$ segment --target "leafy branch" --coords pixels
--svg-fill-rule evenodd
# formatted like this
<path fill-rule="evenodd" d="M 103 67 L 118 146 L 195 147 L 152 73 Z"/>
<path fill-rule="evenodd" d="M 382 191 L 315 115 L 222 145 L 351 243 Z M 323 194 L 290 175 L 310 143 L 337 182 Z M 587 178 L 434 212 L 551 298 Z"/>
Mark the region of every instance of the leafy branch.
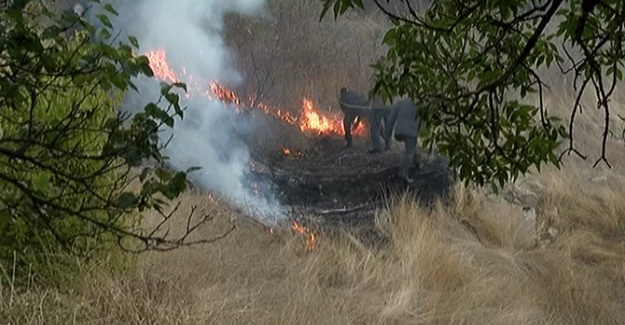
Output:
<path fill-rule="evenodd" d="M 578 0 L 567 2 L 562 0 L 472 1 L 446 0 L 433 2 L 426 11 L 418 12 L 409 0 L 386 1 L 372 0 L 376 8 L 389 19 L 392 25 L 382 42 L 390 49 L 375 65 L 378 82 L 372 91 L 380 93 L 385 100 L 398 96 L 408 95 L 416 101 L 426 103 L 429 110 L 422 111 L 420 117 L 428 126 L 423 142 L 430 147 L 437 145 L 440 152 L 449 156 L 451 167 L 458 170 L 462 179 L 481 185 L 488 183 L 495 189 L 525 173 L 532 167 L 540 168 L 544 162 L 560 167 L 564 153 L 574 153 L 585 159 L 584 155 L 574 147 L 574 121 L 581 108 L 582 94 L 589 85 L 594 86 L 598 108 L 604 111 L 601 155 L 594 165 L 603 162 L 610 166 L 607 157 L 607 140 L 611 133 L 609 99 L 614 95 L 617 83 L 622 80 L 623 50 L 624 3 L 617 1 Z M 576 98 L 567 126 L 561 124 L 559 119 L 548 114 L 544 99 L 547 86 L 538 73 L 556 63 L 564 75 L 574 71 Z M 364 9 L 363 1 L 345 0 L 320 0 L 323 4 L 322 19 L 332 7 L 336 19 L 350 8 Z M 555 154 L 565 138 L 569 147 L 560 155 Z M 580 59 L 575 60 L 566 47 L 578 50 Z M 547 27 L 557 22 L 557 32 L 549 32 Z M 572 68 L 564 69 L 564 56 L 571 62 Z M 580 88 L 577 79 L 583 79 Z M 605 80 L 605 74 L 612 78 Z"/>

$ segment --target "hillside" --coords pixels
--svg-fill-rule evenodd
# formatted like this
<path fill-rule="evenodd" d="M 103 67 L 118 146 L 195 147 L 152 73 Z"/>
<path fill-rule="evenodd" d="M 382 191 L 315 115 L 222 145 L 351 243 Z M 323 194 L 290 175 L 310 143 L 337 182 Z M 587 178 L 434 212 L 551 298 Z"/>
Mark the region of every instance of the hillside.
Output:
<path fill-rule="evenodd" d="M 447 159 L 420 147 L 419 166 L 411 171 L 415 183 L 407 184 L 396 176 L 403 145 L 395 140 L 391 151 L 369 155 L 367 123 L 356 126 L 354 146 L 346 149 L 337 101 L 339 87 L 348 86 L 364 94 L 373 70 L 368 65 L 385 50 L 379 45 L 389 22 L 372 12 L 347 14 L 338 20 L 319 21 L 320 2 L 304 0 L 267 0 L 268 11 L 239 14 L 230 7 L 218 19 L 207 13 L 200 30 L 214 33 L 205 39 L 159 29 L 183 49 L 151 44 L 141 49 L 150 59 L 156 82 L 189 81 L 189 94 L 184 97 L 185 118 L 175 122 L 182 139 L 168 152 L 170 169 L 196 163 L 203 167 L 190 177 L 191 187 L 164 209 L 174 217 L 164 230 L 173 235 L 186 233 L 190 212 L 207 221 L 187 239 L 219 238 L 215 242 L 172 250 L 129 255 L 131 262 L 122 264 L 112 256 L 86 260 L 70 256 L 50 256 L 50 274 L 72 274 L 66 286 L 47 286 L 37 283 L 35 272 L 24 286 L 16 281 L 14 265 L 0 264 L 0 324 L 92 325 L 129 324 L 493 324 L 556 325 L 625 324 L 625 154 L 620 115 L 625 116 L 625 93 L 620 83 L 613 98 L 612 135 L 607 142 L 612 169 L 603 164 L 592 167 L 602 147 L 604 112 L 594 109 L 597 99 L 589 92 L 582 97 L 583 113 L 575 120 L 577 148 L 589 157 L 565 156 L 561 170 L 547 165 L 510 183 L 497 195 L 487 188 L 461 184 L 447 167 Z M 549 112 L 562 117 L 567 126 L 575 98 L 571 78 L 564 78 L 554 69 L 542 72 L 550 85 L 543 94 Z M 122 16 L 145 29 L 146 19 L 172 29 L 193 19 L 155 10 L 150 6 L 180 10 L 156 1 L 145 4 L 145 16 Z M 256 197 L 285 210 L 278 225 L 266 223 Z M 203 77 L 227 65 L 241 74 L 229 82 Z M 161 221 L 163 214 L 149 209 L 139 227 L 150 229 Z M 175 65 L 172 53 L 194 59 Z M 205 3 L 212 10 L 223 9 L 221 0 Z M 141 100 L 127 101 L 123 109 L 141 107 Z M 193 13 L 206 9 L 197 2 L 185 9 Z M 213 57 L 198 56 L 198 47 Z M 374 1 L 364 1 L 369 9 Z"/>

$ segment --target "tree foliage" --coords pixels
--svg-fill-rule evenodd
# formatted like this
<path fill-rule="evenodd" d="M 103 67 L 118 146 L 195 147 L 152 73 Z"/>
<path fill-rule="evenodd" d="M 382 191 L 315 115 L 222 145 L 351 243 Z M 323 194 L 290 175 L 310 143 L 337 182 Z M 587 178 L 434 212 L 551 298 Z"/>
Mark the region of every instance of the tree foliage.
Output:
<path fill-rule="evenodd" d="M 174 117 L 184 115 L 176 89 L 187 90 L 184 84 L 161 84 L 161 97 L 150 103 L 138 114 L 131 115 L 119 109 L 124 92 L 138 89 L 133 82 L 137 76 L 153 76 L 146 56 L 138 55 L 139 45 L 134 36 L 122 41 L 113 34 L 113 28 L 107 15 L 99 13 L 98 18 L 104 27 L 99 30 L 71 12 L 58 13 L 51 9 L 52 1 L 5 1 L 0 6 L 1 29 L 0 34 L 0 259 L 9 259 L 14 252 L 22 253 L 52 243 L 65 250 L 83 255 L 91 253 L 104 242 L 115 242 L 126 250 L 139 251 L 151 249 L 166 250 L 193 243 L 187 240 L 189 234 L 209 217 L 189 217 L 186 232 L 178 237 L 169 236 L 166 229 L 173 214 L 164 212 L 168 200 L 175 199 L 186 187 L 186 172 L 173 173 L 162 167 L 145 167 L 144 161 L 151 160 L 160 166 L 167 160 L 160 152 L 166 144 L 159 139 L 158 132 L 164 127 L 173 127 Z M 153 208 L 161 214 L 153 230 L 138 227 L 140 213 Z M 106 5 L 107 14 L 116 14 L 114 7 Z M 215 238 L 195 242 L 209 242 Z"/>
<path fill-rule="evenodd" d="M 603 161 L 609 165 L 606 156 L 606 143 L 610 133 L 610 99 L 622 77 L 625 16 L 625 3 L 619 0 L 540 0 L 494 0 L 478 1 L 448 0 L 432 1 L 425 11 L 418 12 L 411 0 L 372 0 L 393 24 L 386 34 L 383 42 L 388 46 L 388 53 L 375 65 L 377 82 L 372 92 L 379 92 L 386 99 L 406 94 L 415 100 L 428 102 L 431 109 L 420 114 L 429 127 L 423 138 L 428 146 L 437 145 L 440 151 L 450 157 L 450 163 L 462 179 L 481 185 L 490 184 L 496 189 L 508 181 L 546 163 L 560 167 L 562 155 L 574 153 L 585 158 L 574 146 L 574 120 L 581 107 L 581 96 L 588 87 L 595 91 L 598 108 L 603 110 L 605 117 L 602 152 L 595 165 Z M 545 108 L 543 95 L 547 86 L 537 72 L 556 64 L 563 75 L 574 74 L 576 99 L 568 127 Z M 351 8 L 364 8 L 362 0 L 320 0 L 323 4 L 322 19 L 331 9 L 336 18 Z M 560 154 L 556 151 L 565 140 L 569 148 Z"/>

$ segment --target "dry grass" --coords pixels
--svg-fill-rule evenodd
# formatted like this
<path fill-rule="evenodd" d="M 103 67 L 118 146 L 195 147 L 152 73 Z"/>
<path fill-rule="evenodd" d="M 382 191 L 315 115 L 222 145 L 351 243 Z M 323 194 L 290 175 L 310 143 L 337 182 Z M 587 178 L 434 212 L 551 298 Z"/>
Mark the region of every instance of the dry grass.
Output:
<path fill-rule="evenodd" d="M 232 220 L 230 211 L 201 193 L 191 193 L 182 199 L 184 205 L 199 204 L 219 217 L 198 235 L 213 236 L 235 222 L 239 225 L 235 233 L 217 244 L 143 256 L 139 267 L 124 277 L 116 278 L 99 269 L 86 271 L 89 275 L 74 292 L 42 291 L 12 292 L 6 288 L 0 290 L 2 323 L 20 324 L 404 324 L 622 324 L 625 320 L 625 246 L 622 241 L 625 212 L 625 187 L 619 182 L 589 185 L 557 175 L 547 185 L 539 207 L 538 226 L 524 216 L 520 208 L 462 187 L 457 187 L 453 207 L 425 209 L 406 199 L 399 199 L 391 210 L 380 212 L 378 228 L 392 237 L 388 249 L 372 250 L 349 234 L 330 237 L 321 234 L 319 246 L 312 252 L 305 252 L 302 238 L 288 230 L 273 236 L 244 220 Z M 559 232 L 546 247 L 541 240 L 551 227 Z"/>
<path fill-rule="evenodd" d="M 51 289 L 1 287 L 2 283 L 11 283 L 10 265 L 3 268 L 6 281 L 0 281 L 0 324 L 375 324 L 625 324 L 625 199 L 625 181 L 621 176 L 623 169 L 616 163 L 624 161 L 620 141 L 609 142 L 616 171 L 590 170 L 571 158 L 569 167 L 561 173 L 550 169 L 532 177 L 544 184 L 535 221 L 526 217 L 520 208 L 477 191 L 457 186 L 453 206 L 426 209 L 405 198 L 398 198 L 390 211 L 380 211 L 377 229 L 391 237 L 391 246 L 383 249 L 370 249 L 352 234 L 331 235 L 320 234 L 318 247 L 312 252 L 305 251 L 304 238 L 287 230 L 274 235 L 239 217 L 221 203 L 202 193 L 192 192 L 181 198 L 183 207 L 200 206 L 216 219 L 199 232 L 197 236 L 214 237 L 236 223 L 238 229 L 225 239 L 214 244 L 181 249 L 173 252 L 142 255 L 136 268 L 121 276 L 112 275 L 105 266 L 82 270 L 84 276 L 70 292 Z M 316 93 L 333 102 L 334 90 L 351 81 L 364 88 L 363 77 L 348 78 L 349 66 L 340 71 L 326 63 L 320 79 L 297 78 L 304 81 L 293 86 L 294 100 L 299 101 L 302 93 Z M 589 111 L 578 120 L 581 135 L 600 134 L 601 111 Z M 555 88 L 547 104 L 554 114 L 565 115 L 571 96 Z M 583 136 L 578 139 L 582 150 L 596 157 L 598 140 Z M 362 30 L 362 38 L 371 33 L 365 26 L 350 26 L 351 30 Z M 593 183 L 588 181 L 595 176 L 606 176 L 608 181 Z M 320 87 L 309 80 L 323 80 Z M 281 78 L 283 83 L 291 83 L 293 79 Z M 178 211 L 183 218 L 188 211 Z M 617 105 L 625 102 L 621 96 Z"/>

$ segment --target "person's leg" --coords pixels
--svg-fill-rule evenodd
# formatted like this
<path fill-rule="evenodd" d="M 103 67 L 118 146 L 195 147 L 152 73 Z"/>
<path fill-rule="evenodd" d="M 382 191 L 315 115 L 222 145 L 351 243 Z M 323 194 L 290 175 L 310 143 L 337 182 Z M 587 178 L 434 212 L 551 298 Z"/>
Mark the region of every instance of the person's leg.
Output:
<path fill-rule="evenodd" d="M 381 125 L 380 125 L 382 117 L 379 109 L 372 109 L 370 121 L 370 137 L 372 146 L 372 150 L 369 152 L 380 152 L 383 150 L 382 143 L 380 136 L 380 129 Z"/>
<path fill-rule="evenodd" d="M 349 147 L 352 145 L 352 138 L 351 131 L 352 123 L 353 119 L 346 115 L 343 120 L 344 134 L 344 138 L 346 141 L 346 146 Z"/>
<path fill-rule="evenodd" d="M 400 172 L 400 176 L 406 179 L 407 181 L 412 182 L 412 180 L 409 173 L 410 169 L 414 167 L 414 159 L 416 152 L 416 138 L 412 137 L 406 137 L 403 139 L 404 145 L 404 155 Z"/>
<path fill-rule="evenodd" d="M 386 136 L 384 135 L 387 134 L 387 128 L 391 128 L 393 127 L 388 125 L 391 111 L 390 110 L 390 109 L 385 108 L 382 112 L 383 130 L 382 136 L 384 140 L 385 144 L 385 150 L 389 150 L 391 148 L 392 140 L 392 135 Z"/>

